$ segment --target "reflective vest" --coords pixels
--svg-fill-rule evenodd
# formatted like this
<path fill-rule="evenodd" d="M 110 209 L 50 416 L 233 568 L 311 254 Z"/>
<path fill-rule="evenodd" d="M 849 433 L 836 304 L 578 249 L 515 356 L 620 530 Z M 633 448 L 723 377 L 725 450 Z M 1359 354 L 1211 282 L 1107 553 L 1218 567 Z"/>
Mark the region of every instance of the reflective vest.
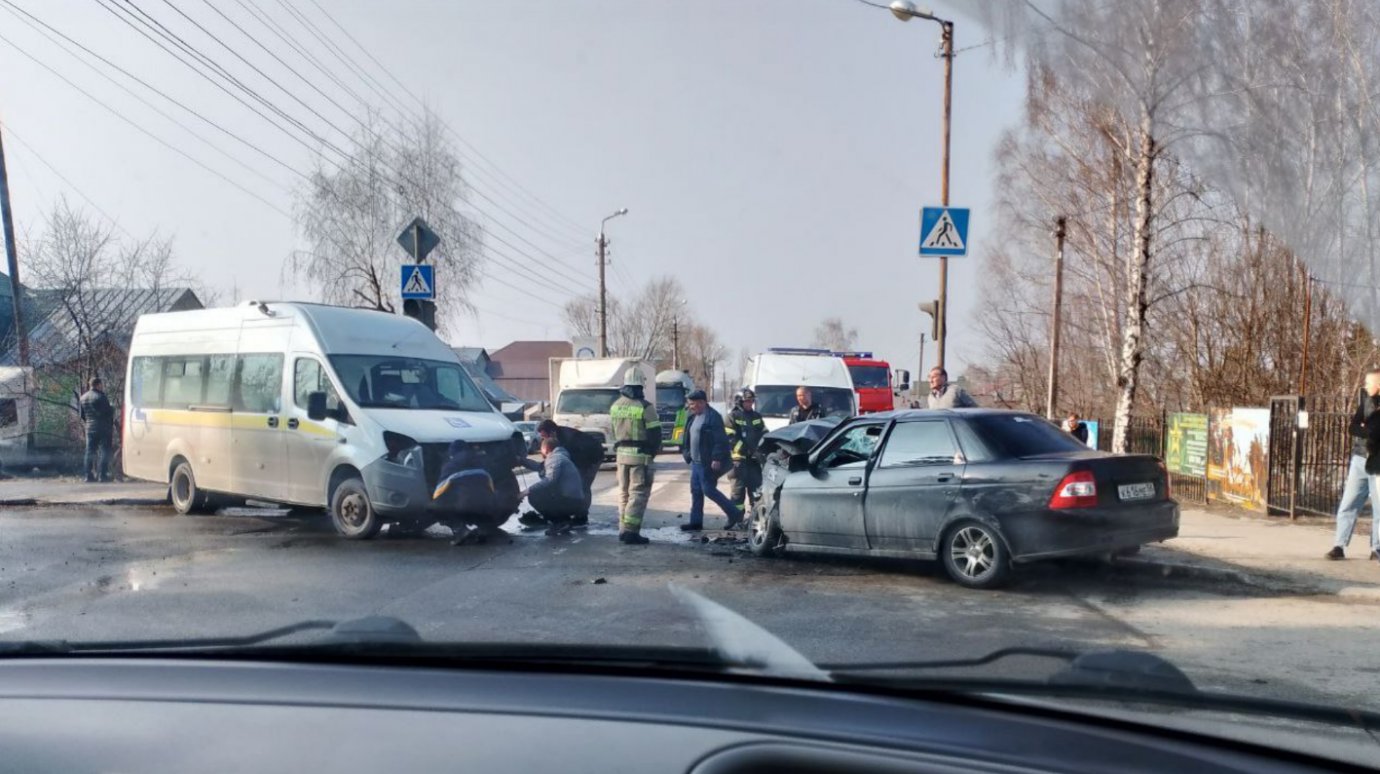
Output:
<path fill-rule="evenodd" d="M 616 448 L 616 460 L 617 464 L 640 465 L 650 464 L 660 447 L 661 436 L 660 423 L 654 407 L 646 401 L 623 396 L 614 402 L 610 409 L 613 440 Z"/>
<path fill-rule="evenodd" d="M 765 432 L 764 421 L 760 413 L 737 407 L 730 414 L 725 428 L 731 444 L 731 455 L 734 462 L 755 459 L 758 447 Z"/>

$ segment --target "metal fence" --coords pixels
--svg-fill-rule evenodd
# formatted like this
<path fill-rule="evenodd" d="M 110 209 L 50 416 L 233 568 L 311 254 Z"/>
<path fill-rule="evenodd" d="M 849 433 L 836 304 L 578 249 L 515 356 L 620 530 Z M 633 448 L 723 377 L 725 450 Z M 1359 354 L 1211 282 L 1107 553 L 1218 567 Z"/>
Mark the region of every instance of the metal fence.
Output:
<path fill-rule="evenodd" d="M 1354 398 L 1288 396 L 1272 397 L 1270 404 L 1268 479 L 1265 488 L 1266 511 L 1273 515 L 1312 515 L 1328 517 L 1334 515 L 1342 494 L 1350 462 L 1352 443 L 1349 428 L 1355 405 Z M 1156 415 L 1132 415 L 1128 429 L 1129 452 L 1165 457 L 1167 414 Z M 1187 502 L 1206 503 L 1214 488 L 1205 476 L 1193 476 L 1170 472 L 1170 486 L 1175 498 Z M 1113 421 L 1099 421 L 1097 449 L 1111 450 L 1113 433 Z M 1212 433 L 1212 411 L 1208 409 L 1208 432 Z"/>

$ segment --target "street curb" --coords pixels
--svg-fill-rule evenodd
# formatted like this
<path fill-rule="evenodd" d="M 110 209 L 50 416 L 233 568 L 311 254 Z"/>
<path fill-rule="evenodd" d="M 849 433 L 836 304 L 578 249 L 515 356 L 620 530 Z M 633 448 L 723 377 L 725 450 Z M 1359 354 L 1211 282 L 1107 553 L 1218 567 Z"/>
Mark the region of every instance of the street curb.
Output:
<path fill-rule="evenodd" d="M 0 507 L 17 507 L 36 506 L 49 507 L 116 506 L 130 506 L 134 507 L 149 506 L 159 506 L 168 504 L 166 498 L 113 497 L 111 498 L 80 500 L 56 500 L 33 498 L 20 498 L 0 499 Z"/>
<path fill-rule="evenodd" d="M 1342 581 L 1319 582 L 1257 572 L 1208 567 L 1187 563 L 1125 557 L 1116 559 L 1113 566 L 1143 574 L 1167 578 L 1172 577 L 1195 578 L 1233 584 L 1273 592 L 1343 597 L 1357 600 L 1380 601 L 1380 587 L 1347 585 Z"/>

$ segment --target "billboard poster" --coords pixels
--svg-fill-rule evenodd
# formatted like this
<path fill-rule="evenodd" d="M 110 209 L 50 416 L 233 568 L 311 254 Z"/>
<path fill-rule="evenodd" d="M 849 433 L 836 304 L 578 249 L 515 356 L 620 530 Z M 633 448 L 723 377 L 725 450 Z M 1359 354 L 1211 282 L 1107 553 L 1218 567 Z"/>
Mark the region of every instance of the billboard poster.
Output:
<path fill-rule="evenodd" d="M 1208 418 L 1207 414 L 1183 413 L 1170 414 L 1166 435 L 1165 464 L 1170 472 L 1188 476 L 1202 477 L 1206 475 L 1208 450 Z"/>
<path fill-rule="evenodd" d="M 1261 511 L 1265 510 L 1268 469 L 1269 427 L 1269 409 L 1263 408 L 1212 409 L 1208 448 L 1207 474 L 1210 483 L 1209 494 L 1211 498 Z"/>
<path fill-rule="evenodd" d="M 1087 445 L 1092 449 L 1096 450 L 1098 447 L 1098 442 L 1100 430 L 1100 423 L 1096 420 L 1085 420 L 1082 422 L 1086 425 L 1088 432 Z"/>

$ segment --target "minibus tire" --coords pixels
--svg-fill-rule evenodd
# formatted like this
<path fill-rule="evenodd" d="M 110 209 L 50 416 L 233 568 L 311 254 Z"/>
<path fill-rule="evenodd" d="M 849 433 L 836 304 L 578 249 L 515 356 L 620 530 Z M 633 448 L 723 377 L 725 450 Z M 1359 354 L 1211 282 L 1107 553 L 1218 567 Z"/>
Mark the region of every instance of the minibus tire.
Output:
<path fill-rule="evenodd" d="M 375 537 L 383 526 L 383 521 L 370 502 L 364 482 L 359 477 L 352 477 L 340 483 L 332 493 L 330 512 L 332 522 L 337 532 L 347 539 L 366 540 Z"/>
<path fill-rule="evenodd" d="M 182 515 L 204 513 L 207 508 L 208 495 L 197 487 L 194 474 L 190 463 L 183 459 L 174 469 L 169 485 L 169 497 L 175 510 Z M 179 491 L 183 492 L 184 496 L 179 496 Z"/>

